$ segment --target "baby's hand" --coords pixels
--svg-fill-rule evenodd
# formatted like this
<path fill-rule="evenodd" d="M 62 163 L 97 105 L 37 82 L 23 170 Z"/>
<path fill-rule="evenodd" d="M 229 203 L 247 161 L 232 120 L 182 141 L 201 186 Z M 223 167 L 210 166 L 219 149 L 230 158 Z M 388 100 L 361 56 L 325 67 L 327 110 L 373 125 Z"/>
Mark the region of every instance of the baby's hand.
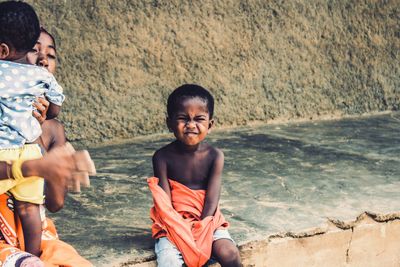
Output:
<path fill-rule="evenodd" d="M 42 124 L 46 119 L 47 115 L 47 111 L 49 107 L 50 104 L 45 98 L 39 97 L 37 99 L 36 97 L 36 102 L 33 103 L 33 107 L 37 109 L 32 112 L 33 117 L 34 117 Z"/>

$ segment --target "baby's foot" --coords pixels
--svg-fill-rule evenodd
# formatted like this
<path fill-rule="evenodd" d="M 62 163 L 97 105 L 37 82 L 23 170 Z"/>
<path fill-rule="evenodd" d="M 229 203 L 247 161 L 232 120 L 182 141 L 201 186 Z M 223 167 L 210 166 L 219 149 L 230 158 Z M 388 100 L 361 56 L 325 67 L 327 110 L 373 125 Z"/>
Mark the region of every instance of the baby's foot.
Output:
<path fill-rule="evenodd" d="M 16 264 L 16 267 L 44 267 L 44 265 L 42 261 L 37 257 L 32 255 L 24 258 L 19 262 L 18 263 L 20 264 Z"/>

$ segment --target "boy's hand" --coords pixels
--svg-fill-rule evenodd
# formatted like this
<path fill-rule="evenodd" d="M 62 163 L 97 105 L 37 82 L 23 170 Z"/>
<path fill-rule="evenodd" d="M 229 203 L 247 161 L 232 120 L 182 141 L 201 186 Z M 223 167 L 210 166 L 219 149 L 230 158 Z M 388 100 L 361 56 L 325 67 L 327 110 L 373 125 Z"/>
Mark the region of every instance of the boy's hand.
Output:
<path fill-rule="evenodd" d="M 46 119 L 47 115 L 47 111 L 49 107 L 50 103 L 46 99 L 42 97 L 38 97 L 37 99 L 36 97 L 36 102 L 33 103 L 33 106 L 37 109 L 32 112 L 33 117 L 35 117 L 39 122 L 41 125 Z"/>

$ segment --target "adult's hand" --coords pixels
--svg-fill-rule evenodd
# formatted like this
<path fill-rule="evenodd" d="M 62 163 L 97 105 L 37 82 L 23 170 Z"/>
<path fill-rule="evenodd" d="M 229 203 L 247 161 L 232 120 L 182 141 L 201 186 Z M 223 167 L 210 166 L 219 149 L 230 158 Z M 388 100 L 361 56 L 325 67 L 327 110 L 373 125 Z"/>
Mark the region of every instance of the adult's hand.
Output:
<path fill-rule="evenodd" d="M 37 109 L 32 112 L 33 117 L 35 117 L 39 122 L 41 124 L 45 121 L 47 116 L 46 114 L 50 104 L 46 99 L 42 97 L 38 97 L 37 99 L 36 97 L 36 102 L 33 103 L 33 106 Z"/>
<path fill-rule="evenodd" d="M 49 153 L 46 153 L 41 159 L 25 161 L 22 166 L 22 171 L 25 177 L 32 176 L 39 176 L 44 178 L 47 182 L 51 182 L 63 184 L 66 184 L 71 177 L 73 173 L 76 169 L 76 164 L 73 156 L 75 152 L 70 146 L 64 146 L 60 147 L 53 148 Z"/>

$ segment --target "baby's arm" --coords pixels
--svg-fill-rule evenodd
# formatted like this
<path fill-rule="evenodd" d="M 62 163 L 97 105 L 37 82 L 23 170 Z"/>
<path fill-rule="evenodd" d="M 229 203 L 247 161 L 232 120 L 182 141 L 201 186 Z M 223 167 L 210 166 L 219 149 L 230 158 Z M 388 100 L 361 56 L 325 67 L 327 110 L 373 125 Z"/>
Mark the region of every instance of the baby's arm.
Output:
<path fill-rule="evenodd" d="M 15 200 L 15 208 L 19 217 L 20 218 L 24 236 L 25 251 L 39 257 L 41 253 L 41 244 L 42 228 L 39 207 L 39 205 L 31 203 Z"/>
<path fill-rule="evenodd" d="M 51 119 L 56 118 L 61 109 L 61 106 L 65 99 L 65 95 L 62 93 L 63 91 L 62 87 L 58 84 L 53 75 L 49 74 L 47 82 L 48 88 L 47 92 L 45 94 L 46 99 L 51 103 L 47 112 L 47 119 Z"/>
<path fill-rule="evenodd" d="M 56 118 L 58 115 L 61 109 L 61 106 L 55 104 L 50 102 L 50 104 L 47 111 L 46 118 L 47 120 Z"/>
<path fill-rule="evenodd" d="M 170 188 L 168 180 L 167 171 L 167 165 L 165 156 L 163 152 L 159 150 L 153 155 L 152 161 L 153 165 L 153 172 L 155 177 L 159 178 L 159 184 L 167 194 L 171 200 L 171 195 Z"/>
<path fill-rule="evenodd" d="M 223 170 L 224 162 L 224 153 L 216 148 L 215 153 L 216 153 L 214 161 L 210 171 L 205 201 L 203 210 L 201 216 L 201 220 L 208 216 L 213 216 L 217 208 L 220 196 L 221 184 L 221 175 Z"/>

